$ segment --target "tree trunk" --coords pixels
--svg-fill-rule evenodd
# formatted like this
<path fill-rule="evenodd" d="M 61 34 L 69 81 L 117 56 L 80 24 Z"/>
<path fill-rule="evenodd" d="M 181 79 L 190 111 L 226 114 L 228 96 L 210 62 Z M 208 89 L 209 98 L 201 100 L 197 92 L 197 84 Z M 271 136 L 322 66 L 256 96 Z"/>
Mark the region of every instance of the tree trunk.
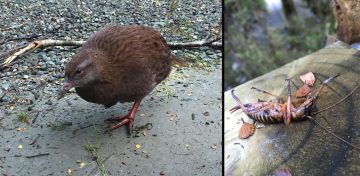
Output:
<path fill-rule="evenodd" d="M 338 39 L 346 43 L 351 44 L 356 42 L 360 42 L 360 0 L 333 0 L 333 11 L 338 25 L 337 26 L 337 35 Z"/>
<path fill-rule="evenodd" d="M 283 7 L 284 13 L 287 19 L 291 18 L 291 17 L 296 15 L 297 14 L 295 6 L 293 0 L 282 0 Z"/>

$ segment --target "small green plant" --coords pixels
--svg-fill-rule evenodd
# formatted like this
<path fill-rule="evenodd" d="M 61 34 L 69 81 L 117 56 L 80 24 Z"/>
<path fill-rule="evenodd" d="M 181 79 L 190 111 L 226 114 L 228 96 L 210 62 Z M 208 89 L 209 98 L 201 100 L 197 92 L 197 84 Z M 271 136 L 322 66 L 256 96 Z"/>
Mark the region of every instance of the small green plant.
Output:
<path fill-rule="evenodd" d="M 57 123 L 52 123 L 51 125 L 51 129 L 54 130 L 62 130 L 66 128 L 66 125 L 64 123 L 56 122 Z"/>
<path fill-rule="evenodd" d="M 171 14 L 175 11 L 178 6 L 179 0 L 172 0 L 169 6 L 169 13 Z"/>
<path fill-rule="evenodd" d="M 22 112 L 17 116 L 19 121 L 24 123 L 28 123 L 29 117 L 29 116 L 26 112 Z"/>
<path fill-rule="evenodd" d="M 100 150 L 99 136 L 100 134 L 98 130 L 96 128 L 97 135 L 95 144 L 89 142 L 83 146 L 86 151 L 94 158 L 100 171 L 100 175 L 103 176 L 105 176 L 107 171 L 106 170 L 104 163 L 104 160 L 101 158 L 99 150 Z"/>

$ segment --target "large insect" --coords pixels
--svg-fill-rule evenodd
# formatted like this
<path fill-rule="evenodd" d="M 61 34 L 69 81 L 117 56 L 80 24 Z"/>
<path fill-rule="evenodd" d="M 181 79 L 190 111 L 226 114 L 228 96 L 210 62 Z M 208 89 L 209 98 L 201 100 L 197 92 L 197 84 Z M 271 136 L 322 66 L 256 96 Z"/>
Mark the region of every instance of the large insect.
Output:
<path fill-rule="evenodd" d="M 283 122 L 288 126 L 292 120 L 302 120 L 311 119 L 322 128 L 338 139 L 355 148 L 360 150 L 360 147 L 354 145 L 336 135 L 325 127 L 315 120 L 312 116 L 325 110 L 335 106 L 343 101 L 353 93 L 360 85 L 356 86 L 352 91 L 343 98 L 336 103 L 331 106 L 324 109 L 311 114 L 311 113 L 314 108 L 314 104 L 318 97 L 321 91 L 325 85 L 335 78 L 339 76 L 339 74 L 335 75 L 337 76 L 330 77 L 323 81 L 317 91 L 313 95 L 310 91 L 305 93 L 305 100 L 297 107 L 293 106 L 291 95 L 291 87 L 290 82 L 294 83 L 289 79 L 286 79 L 287 83 L 288 95 L 287 100 L 284 104 L 280 97 L 254 87 L 251 88 L 261 92 L 273 96 L 277 98 L 274 102 L 270 101 L 262 101 L 255 103 L 251 103 L 243 104 L 240 100 L 235 94 L 235 90 L 231 90 L 231 94 L 237 103 L 237 105 L 229 110 L 232 113 L 240 109 L 250 118 L 257 122 L 266 123 L 278 123 Z M 250 136 L 254 133 L 254 129 L 253 131 L 240 138 L 246 138 Z"/>

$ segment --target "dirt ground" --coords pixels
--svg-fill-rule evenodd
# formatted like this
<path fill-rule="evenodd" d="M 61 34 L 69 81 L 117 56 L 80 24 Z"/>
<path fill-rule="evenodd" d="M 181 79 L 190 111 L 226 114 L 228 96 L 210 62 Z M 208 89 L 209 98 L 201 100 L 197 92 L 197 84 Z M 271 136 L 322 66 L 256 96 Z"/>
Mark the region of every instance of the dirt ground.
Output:
<path fill-rule="evenodd" d="M 51 87 L 44 86 L 42 98 L 36 101 L 31 111 L 25 113 L 15 112 L 8 114 L 4 109 L 0 108 L 0 174 L 5 175 L 221 175 L 222 169 L 222 119 L 221 66 L 217 65 L 208 70 L 189 68 L 182 68 L 174 69 L 167 81 L 160 85 L 148 96 L 143 100 L 135 118 L 135 132 L 128 136 L 127 127 L 122 127 L 110 132 L 105 131 L 103 119 L 120 114 L 126 114 L 131 107 L 131 104 L 119 104 L 107 109 L 102 106 L 84 101 L 74 93 L 68 93 L 63 99 L 56 101 L 56 94 Z M 35 96 L 29 92 L 20 92 L 19 96 L 24 97 Z M 28 122 L 21 122 L 21 119 Z"/>

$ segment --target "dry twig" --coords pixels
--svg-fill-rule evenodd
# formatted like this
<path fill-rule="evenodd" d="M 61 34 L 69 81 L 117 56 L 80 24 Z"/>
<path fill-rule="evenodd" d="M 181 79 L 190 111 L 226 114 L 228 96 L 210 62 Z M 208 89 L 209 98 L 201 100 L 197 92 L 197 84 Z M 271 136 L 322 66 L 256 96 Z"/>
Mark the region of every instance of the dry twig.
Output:
<path fill-rule="evenodd" d="M 2 54 L 0 54 L 0 59 L 4 57 L 7 57 L 4 62 L 0 65 L 1 68 L 8 67 L 12 61 L 13 61 L 18 57 L 23 54 L 27 52 L 31 52 L 37 49 L 38 48 L 42 48 L 56 46 L 81 46 L 86 42 L 84 41 L 74 41 L 58 40 L 46 39 L 44 40 L 40 40 L 34 41 L 27 45 L 23 45 L 11 50 L 6 52 Z M 219 42 L 218 42 L 221 38 L 222 37 L 217 37 L 216 39 L 210 40 L 205 39 L 200 41 L 189 42 L 183 43 L 172 42 L 168 42 L 169 47 L 172 49 L 181 49 L 199 47 L 205 46 L 210 47 L 216 49 L 221 49 L 223 43 Z"/>
<path fill-rule="evenodd" d="M 10 63 L 20 55 L 25 53 L 29 51 L 31 51 L 31 52 L 37 49 L 38 48 L 48 47 L 55 46 L 80 46 L 86 41 L 68 41 L 60 40 L 44 39 L 46 40 L 42 40 L 31 42 L 29 45 L 16 48 L 14 53 L 11 54 L 1 65 L 1 67 L 4 67 L 9 66 Z M 13 51 L 15 50 L 10 50 Z"/>

